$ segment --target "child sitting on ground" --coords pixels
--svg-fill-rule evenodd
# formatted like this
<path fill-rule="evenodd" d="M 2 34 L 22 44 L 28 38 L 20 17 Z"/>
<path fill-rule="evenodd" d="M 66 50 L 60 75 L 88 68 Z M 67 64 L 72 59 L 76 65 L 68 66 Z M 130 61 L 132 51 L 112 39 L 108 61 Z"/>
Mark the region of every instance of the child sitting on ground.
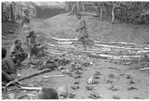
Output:
<path fill-rule="evenodd" d="M 10 51 L 11 53 L 11 55 L 10 56 L 16 65 L 21 65 L 21 62 L 25 60 L 27 57 L 28 56 L 24 51 L 21 46 L 21 40 L 16 40 L 14 45 L 12 46 Z"/>
<path fill-rule="evenodd" d="M 28 57 L 32 58 L 30 57 L 34 55 L 36 56 L 40 54 L 38 54 L 41 50 L 42 52 L 42 48 L 43 50 L 45 46 L 38 43 L 37 42 L 37 36 L 35 32 L 34 31 L 30 31 L 28 36 L 26 36 L 27 40 L 27 45 L 29 48 L 30 52 L 30 56 Z"/>

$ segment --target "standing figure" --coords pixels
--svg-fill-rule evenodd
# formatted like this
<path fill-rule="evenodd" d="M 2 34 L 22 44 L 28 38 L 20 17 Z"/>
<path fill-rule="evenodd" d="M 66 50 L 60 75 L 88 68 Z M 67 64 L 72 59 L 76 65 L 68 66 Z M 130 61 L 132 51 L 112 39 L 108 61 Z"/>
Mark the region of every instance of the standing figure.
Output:
<path fill-rule="evenodd" d="M 84 49 L 85 52 L 86 50 L 86 44 L 87 44 L 86 40 L 89 36 L 87 30 L 86 24 L 84 19 L 82 19 L 82 15 L 79 13 L 77 13 L 78 24 L 77 27 L 75 31 L 79 33 L 78 40 L 82 42 Z"/>
<path fill-rule="evenodd" d="M 10 51 L 11 53 L 11 55 L 10 55 L 16 65 L 21 65 L 21 62 L 27 58 L 27 55 L 24 51 L 21 46 L 21 40 L 16 40 L 14 45 L 12 46 Z"/>

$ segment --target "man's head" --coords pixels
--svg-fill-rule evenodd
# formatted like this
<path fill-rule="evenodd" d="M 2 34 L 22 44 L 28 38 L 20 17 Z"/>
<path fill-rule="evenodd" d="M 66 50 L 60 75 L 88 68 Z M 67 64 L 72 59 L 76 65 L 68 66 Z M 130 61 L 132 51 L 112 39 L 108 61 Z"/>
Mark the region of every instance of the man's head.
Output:
<path fill-rule="evenodd" d="M 21 47 L 21 40 L 15 40 L 15 46 L 17 47 Z"/>
<path fill-rule="evenodd" d="M 29 34 L 28 38 L 29 37 L 30 39 L 31 36 L 36 37 L 36 33 L 34 31 L 30 31 Z"/>
<path fill-rule="evenodd" d="M 82 16 L 81 13 L 77 13 L 76 15 L 78 19 L 81 19 Z"/>
<path fill-rule="evenodd" d="M 58 95 L 57 91 L 51 88 L 43 88 L 39 91 L 38 98 L 39 99 L 59 99 L 58 96 Z"/>

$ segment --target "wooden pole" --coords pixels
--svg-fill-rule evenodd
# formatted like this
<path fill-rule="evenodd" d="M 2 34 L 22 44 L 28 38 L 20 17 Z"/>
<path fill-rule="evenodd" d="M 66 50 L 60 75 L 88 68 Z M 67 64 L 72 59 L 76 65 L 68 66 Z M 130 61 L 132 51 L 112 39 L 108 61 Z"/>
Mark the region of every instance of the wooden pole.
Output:
<path fill-rule="evenodd" d="M 47 70 L 43 70 L 30 75 L 28 75 L 24 77 L 19 78 L 9 82 L 6 86 L 7 87 L 12 84 L 17 83 L 19 81 L 21 81 L 25 79 L 31 78 L 31 77 L 39 75 L 43 73 L 50 72 L 52 70 L 48 69 L 45 69 Z"/>

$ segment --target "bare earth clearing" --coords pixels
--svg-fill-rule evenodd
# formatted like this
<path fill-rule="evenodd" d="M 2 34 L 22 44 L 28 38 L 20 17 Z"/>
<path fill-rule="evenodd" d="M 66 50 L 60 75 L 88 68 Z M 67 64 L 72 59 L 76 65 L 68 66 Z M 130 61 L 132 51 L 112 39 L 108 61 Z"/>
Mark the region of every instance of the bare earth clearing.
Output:
<path fill-rule="evenodd" d="M 51 87 L 56 88 L 61 85 L 67 86 L 69 93 L 75 94 L 75 99 L 87 99 L 90 94 L 94 94 L 98 96 L 103 99 L 110 99 L 114 98 L 127 99 L 148 99 L 149 97 L 149 72 L 147 71 L 140 71 L 135 68 L 131 65 L 132 66 L 125 66 L 112 63 L 111 63 L 105 59 L 91 58 L 92 61 L 94 61 L 94 65 L 90 67 L 86 67 L 82 72 L 81 78 L 75 79 L 67 75 L 65 77 L 55 78 L 44 79 L 43 76 L 53 75 L 57 75 L 62 73 L 59 71 L 54 71 L 50 72 L 37 76 L 31 78 L 23 81 L 21 81 L 25 84 L 29 86 L 34 86 Z M 149 41 L 148 37 L 149 35 L 148 31 L 148 27 L 137 25 L 133 25 L 119 24 L 111 25 L 109 22 L 105 21 L 98 21 L 96 18 L 84 16 L 86 20 L 89 20 L 88 25 L 89 29 L 88 30 L 90 35 L 92 39 L 100 41 L 118 41 L 132 42 L 138 44 L 143 44 L 148 42 Z M 34 20 L 32 23 L 34 27 L 32 28 L 44 39 L 46 39 L 48 35 L 49 37 L 53 36 L 61 38 L 73 38 L 77 37 L 77 33 L 73 32 L 75 24 L 75 17 L 71 16 L 66 17 L 63 13 L 63 15 L 58 15 L 49 19 L 43 20 Z M 19 26 L 16 32 L 16 38 L 12 38 L 10 35 L 6 34 L 3 36 L 9 37 L 9 40 L 2 40 L 2 46 L 9 50 L 15 39 L 19 38 L 20 39 L 24 42 L 25 42 L 25 36 L 21 30 Z M 92 84 L 93 90 L 88 90 L 87 91 L 86 86 L 90 86 L 87 83 L 88 79 L 96 72 L 100 72 L 101 74 L 97 80 L 100 83 L 96 84 Z M 24 60 L 24 66 L 20 67 L 20 70 L 17 72 L 20 73 L 24 76 L 24 75 L 28 75 L 38 71 L 36 68 L 29 68 L 26 63 L 28 62 Z M 30 92 L 17 90 L 18 91 L 11 91 L 7 93 L 9 93 L 13 92 L 14 93 L 18 96 L 25 93 L 32 94 L 31 96 L 35 95 L 38 92 L 34 91 L 28 91 Z M 4 26 L 3 33 L 7 33 L 8 22 Z M 72 89 L 71 86 L 79 86 L 79 89 L 75 90 Z M 127 33 L 132 32 L 130 39 L 127 37 Z M 77 80 L 80 84 L 74 84 Z M 23 48 L 27 48 L 26 47 L 23 42 Z M 131 83 L 131 81 L 135 82 L 136 83 Z M 3 97 L 5 98 L 5 96 L 3 93 Z M 28 97 L 23 97 L 26 98 L 30 98 Z M 16 28 L 15 26 L 12 27 Z"/>

